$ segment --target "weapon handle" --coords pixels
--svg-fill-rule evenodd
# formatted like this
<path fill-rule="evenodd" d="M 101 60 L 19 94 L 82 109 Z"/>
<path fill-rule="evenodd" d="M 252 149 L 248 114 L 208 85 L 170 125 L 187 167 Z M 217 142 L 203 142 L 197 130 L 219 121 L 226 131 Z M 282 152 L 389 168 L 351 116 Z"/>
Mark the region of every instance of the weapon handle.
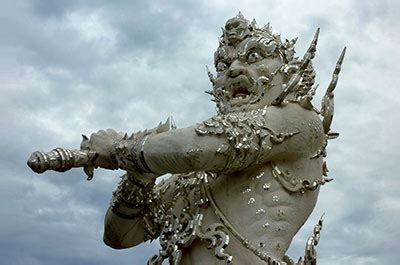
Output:
<path fill-rule="evenodd" d="M 72 150 L 64 148 L 56 148 L 49 152 L 45 153 L 46 152 L 37 151 L 31 154 L 31 155 L 27 162 L 28 166 L 36 173 L 42 173 L 48 170 L 52 170 L 62 172 L 69 170 L 74 167 L 92 167 L 92 160 L 96 154 L 94 151 L 80 150 Z"/>

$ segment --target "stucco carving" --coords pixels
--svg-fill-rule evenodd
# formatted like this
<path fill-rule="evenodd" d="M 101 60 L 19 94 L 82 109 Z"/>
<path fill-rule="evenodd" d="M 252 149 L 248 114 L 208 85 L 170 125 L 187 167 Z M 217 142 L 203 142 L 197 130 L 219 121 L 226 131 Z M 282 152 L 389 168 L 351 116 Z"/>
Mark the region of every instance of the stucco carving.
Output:
<path fill-rule="evenodd" d="M 36 151 L 31 156 L 27 164 L 36 172 L 41 173 L 47 170 L 65 171 L 73 167 L 83 167 L 90 180 L 95 168 L 124 169 L 126 173 L 113 194 L 111 204 L 106 216 L 104 238 L 106 244 L 115 248 L 125 248 L 135 246 L 146 240 L 159 238 L 161 248 L 158 254 L 150 258 L 148 264 L 161 264 L 165 260 L 175 264 L 316 264 L 315 247 L 318 243 L 323 220 L 319 221 L 306 245 L 304 257 L 295 262 L 285 255 L 292 239 L 310 215 L 315 205 L 320 187 L 332 179 L 327 178 L 326 151 L 328 140 L 336 138 L 339 134 L 331 130 L 334 105 L 334 93 L 345 52 L 345 48 L 340 56 L 319 110 L 311 102 L 316 91 L 315 72 L 312 62 L 316 52 L 319 28 L 315 34 L 307 51 L 302 58 L 296 57 L 294 49 L 297 39 L 282 41 L 279 34 L 273 34 L 270 24 L 259 28 L 255 21 L 250 22 L 240 13 L 225 23 L 219 45 L 214 55 L 216 75 L 207 72 L 213 88 L 208 92 L 216 103 L 218 113 L 209 119 L 187 128 L 177 129 L 171 118 L 152 129 L 134 133 L 130 136 L 118 133 L 111 129 L 103 130 L 83 138 L 80 150 L 58 148 L 48 153 Z M 170 177 L 155 185 L 156 178 L 170 172 Z"/>

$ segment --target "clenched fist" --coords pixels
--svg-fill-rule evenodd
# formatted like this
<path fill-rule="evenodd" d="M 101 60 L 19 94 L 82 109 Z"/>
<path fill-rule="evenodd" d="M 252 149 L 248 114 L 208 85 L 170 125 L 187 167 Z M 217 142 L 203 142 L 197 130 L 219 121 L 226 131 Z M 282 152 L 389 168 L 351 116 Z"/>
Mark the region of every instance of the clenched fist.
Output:
<path fill-rule="evenodd" d="M 91 135 L 90 140 L 86 138 L 82 143 L 80 148 L 83 150 L 95 151 L 96 154 L 92 162 L 95 167 L 99 167 L 107 169 L 116 169 L 119 167 L 112 158 L 112 151 L 114 146 L 116 142 L 121 141 L 124 136 L 124 133 L 118 133 L 112 129 L 105 130 L 99 130 L 98 132 Z"/>

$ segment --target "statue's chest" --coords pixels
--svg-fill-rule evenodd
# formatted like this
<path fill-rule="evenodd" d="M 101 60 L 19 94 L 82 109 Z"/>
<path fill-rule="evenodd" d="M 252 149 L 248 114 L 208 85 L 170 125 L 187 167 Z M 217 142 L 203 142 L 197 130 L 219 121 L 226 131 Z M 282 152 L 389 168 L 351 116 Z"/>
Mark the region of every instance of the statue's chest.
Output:
<path fill-rule="evenodd" d="M 221 209 L 223 209 L 225 215 L 231 220 L 232 224 L 238 227 L 247 228 L 248 232 L 252 234 L 257 234 L 264 233 L 271 230 L 271 225 L 279 221 L 285 221 L 287 217 L 285 213 L 291 206 L 293 200 L 290 193 L 282 187 L 282 185 L 272 174 L 271 166 L 267 165 L 255 171 L 237 173 L 229 176 L 222 176 L 213 183 L 212 191 L 216 202 Z"/>
<path fill-rule="evenodd" d="M 270 243 L 272 238 L 284 238 L 295 233 L 302 224 L 304 220 L 314 206 L 321 176 L 321 164 L 317 161 L 312 161 L 311 164 L 298 169 L 294 162 L 287 165 L 283 163 L 271 163 L 255 168 L 240 172 L 233 173 L 225 176 L 221 176 L 212 183 L 212 192 L 216 203 L 223 213 L 233 226 L 237 228 L 246 237 L 256 242 L 257 245 L 267 247 Z"/>

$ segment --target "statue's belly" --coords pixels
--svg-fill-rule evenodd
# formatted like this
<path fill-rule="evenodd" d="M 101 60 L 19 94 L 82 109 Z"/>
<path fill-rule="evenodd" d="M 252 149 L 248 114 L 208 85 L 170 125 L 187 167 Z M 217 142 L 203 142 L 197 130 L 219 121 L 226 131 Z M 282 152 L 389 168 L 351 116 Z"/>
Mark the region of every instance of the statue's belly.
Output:
<path fill-rule="evenodd" d="M 235 229 L 257 249 L 273 258 L 281 260 L 289 246 L 292 239 L 311 213 L 317 200 L 318 190 L 301 193 L 290 193 L 272 176 L 270 164 L 254 169 L 248 170 L 220 177 L 212 183 L 212 192 L 216 203 Z M 182 264 L 225 264 L 216 259 L 212 250 L 208 250 L 205 243 L 195 241 L 190 247 L 184 250 Z M 232 255 L 235 264 L 265 264 L 249 250 L 233 235 L 229 233 L 230 241 L 226 251 Z M 204 213 L 203 230 L 212 223 L 220 222 L 211 208 L 209 206 Z"/>

